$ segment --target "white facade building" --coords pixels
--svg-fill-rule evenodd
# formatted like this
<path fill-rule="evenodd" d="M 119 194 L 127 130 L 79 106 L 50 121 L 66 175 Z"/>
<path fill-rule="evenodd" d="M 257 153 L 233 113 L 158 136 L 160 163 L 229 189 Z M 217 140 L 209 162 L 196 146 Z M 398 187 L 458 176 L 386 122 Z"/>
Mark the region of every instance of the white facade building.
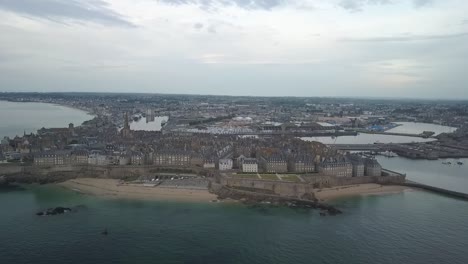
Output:
<path fill-rule="evenodd" d="M 242 162 L 242 172 L 248 172 L 257 173 L 258 171 L 258 163 L 256 159 L 250 158 L 245 158 Z"/>
<path fill-rule="evenodd" d="M 233 160 L 231 159 L 220 159 L 219 162 L 219 170 L 231 170 L 233 167 Z"/>

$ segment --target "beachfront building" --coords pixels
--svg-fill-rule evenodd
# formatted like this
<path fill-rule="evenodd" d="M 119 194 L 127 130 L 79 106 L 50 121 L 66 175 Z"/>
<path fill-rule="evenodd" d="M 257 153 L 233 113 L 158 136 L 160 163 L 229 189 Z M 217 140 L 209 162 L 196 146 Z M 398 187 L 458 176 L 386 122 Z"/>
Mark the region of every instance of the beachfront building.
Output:
<path fill-rule="evenodd" d="M 231 170 L 233 167 L 233 160 L 231 159 L 220 159 L 218 164 L 219 168 L 219 170 Z"/>
<path fill-rule="evenodd" d="M 367 158 L 365 161 L 365 175 L 368 176 L 381 176 L 382 174 L 382 168 L 378 161 L 374 158 Z"/>
<path fill-rule="evenodd" d="M 242 161 L 241 168 L 242 166 L 242 172 L 246 172 L 257 173 L 258 171 L 258 164 L 257 159 L 253 158 L 244 158 Z"/>
<path fill-rule="evenodd" d="M 190 166 L 190 153 L 189 153 L 182 151 L 161 151 L 153 154 L 153 164 L 157 166 L 184 166 L 182 167 Z"/>
<path fill-rule="evenodd" d="M 343 157 L 338 157 L 334 158 L 331 158 L 325 159 L 319 164 L 318 168 L 318 172 L 323 175 L 333 176 L 340 177 L 352 177 L 353 172 L 353 168 L 352 164 Z"/>
<path fill-rule="evenodd" d="M 41 166 L 50 165 L 62 165 L 69 164 L 70 162 L 70 152 L 68 151 L 51 151 L 49 152 L 45 152 L 39 153 L 34 156 L 34 164 L 37 165 Z"/>
<path fill-rule="evenodd" d="M 93 153 L 88 156 L 88 164 L 92 165 L 105 166 L 110 165 L 111 163 L 111 158 L 105 155 L 97 153 Z"/>
<path fill-rule="evenodd" d="M 364 159 L 359 155 L 349 155 L 348 158 L 350 161 L 352 165 L 353 169 L 352 176 L 355 177 L 361 177 L 365 175 L 365 168 Z"/>
<path fill-rule="evenodd" d="M 316 168 L 314 157 L 310 155 L 298 155 L 300 156 L 292 157 L 289 161 L 289 171 L 292 172 L 304 173 L 309 172 L 315 172 Z"/>
<path fill-rule="evenodd" d="M 37 165 L 55 165 L 56 160 L 56 156 L 55 153 L 51 152 L 45 152 L 41 153 L 37 153 L 34 157 L 34 164 Z"/>
<path fill-rule="evenodd" d="M 264 172 L 271 173 L 278 173 L 287 172 L 288 170 L 287 162 L 285 158 L 281 155 L 272 155 L 268 157 L 261 157 L 260 160 L 261 166 Z"/>
<path fill-rule="evenodd" d="M 122 166 L 128 165 L 131 164 L 132 159 L 130 155 L 124 154 L 123 154 L 119 156 L 118 160 L 119 160 L 118 164 Z"/>
<path fill-rule="evenodd" d="M 203 163 L 203 168 L 208 169 L 214 169 L 216 167 L 216 163 L 215 163 L 214 159 L 205 159 Z"/>
<path fill-rule="evenodd" d="M 144 154 L 142 152 L 136 151 L 134 152 L 132 152 L 131 159 L 131 164 L 134 165 L 143 165 L 144 163 Z M 120 164 L 120 161 L 119 162 Z"/>
<path fill-rule="evenodd" d="M 76 150 L 71 153 L 71 163 L 74 164 L 87 164 L 88 162 L 88 156 L 89 154 L 87 150 Z"/>

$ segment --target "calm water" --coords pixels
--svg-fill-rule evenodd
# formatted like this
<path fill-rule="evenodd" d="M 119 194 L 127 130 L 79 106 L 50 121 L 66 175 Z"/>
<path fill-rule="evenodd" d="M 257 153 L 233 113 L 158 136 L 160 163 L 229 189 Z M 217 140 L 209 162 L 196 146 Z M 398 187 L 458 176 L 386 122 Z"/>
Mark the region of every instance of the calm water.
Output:
<path fill-rule="evenodd" d="M 239 204 L 185 203 L 118 200 L 108 200 L 82 195 L 54 186 L 27 186 L 25 190 L 0 191 L 0 258 L 3 263 L 260 263 L 462 263 L 468 263 L 466 251 L 468 244 L 468 202 L 420 191 L 407 191 L 403 193 L 379 196 L 367 196 L 342 199 L 334 202 L 345 214 L 334 217 L 319 217 L 317 211 L 306 211 L 283 208 L 254 209 Z M 442 165 L 441 161 L 413 161 L 402 158 L 378 158 L 386 168 L 407 172 L 409 179 L 468 192 L 467 167 Z M 38 210 L 59 205 L 68 206 L 84 205 L 88 208 L 73 213 L 51 217 L 38 217 L 33 214 Z M 107 237 L 99 234 L 106 227 L 111 234 Z"/>
<path fill-rule="evenodd" d="M 425 160 L 412 160 L 400 157 L 390 158 L 380 156 L 376 156 L 384 168 L 398 171 L 407 174 L 407 179 L 422 183 L 445 188 L 456 191 L 468 193 L 468 159 L 444 159 L 435 161 Z M 441 162 L 451 162 L 453 165 L 445 165 Z M 463 162 L 463 165 L 457 165 L 457 161 Z"/>
<path fill-rule="evenodd" d="M 317 211 L 297 211 L 285 208 L 255 209 L 236 204 L 200 204 L 115 200 L 105 200 L 81 195 L 55 187 L 41 186 L 22 191 L 0 192 L 0 259 L 5 263 L 255 263 L 468 263 L 468 256 L 465 252 L 468 245 L 468 224 L 466 220 L 468 213 L 468 203 L 423 192 L 411 191 L 395 195 L 359 197 L 335 202 L 346 213 L 336 217 L 319 217 Z M 85 204 L 87 208 L 74 213 L 51 217 L 40 217 L 33 215 L 37 210 L 58 205 L 76 205 Z M 106 226 L 110 233 L 107 237 L 99 234 Z"/>
<path fill-rule="evenodd" d="M 62 106 L 42 103 L 23 103 L 0 101 L 0 137 L 3 138 L 5 136 L 13 137 L 17 135 L 23 135 L 24 131 L 27 133 L 34 132 L 43 127 L 68 127 L 68 123 L 74 123 L 76 127 L 83 122 L 92 118 L 92 116 L 83 111 Z"/>
<path fill-rule="evenodd" d="M 453 127 L 452 127 L 433 124 L 426 123 L 410 122 L 395 122 L 396 124 L 400 124 L 400 126 L 394 128 L 387 131 L 387 132 L 400 133 L 404 133 L 417 134 L 421 133 L 425 131 L 431 131 L 435 133 L 435 135 L 437 135 L 443 133 L 449 133 L 453 132 L 457 129 Z"/>
<path fill-rule="evenodd" d="M 326 144 L 363 144 L 386 143 L 401 143 L 424 142 L 428 142 L 433 141 L 436 139 L 421 138 L 417 137 L 397 136 L 390 135 L 372 134 L 367 134 L 361 133 L 356 136 L 342 136 L 334 138 L 330 137 L 305 137 L 301 139 L 312 141 L 317 141 Z M 434 124 L 421 123 L 409 122 L 395 122 L 402 125 L 388 131 L 388 132 L 405 133 L 418 134 L 424 131 L 433 131 L 436 135 L 445 132 L 452 132 L 456 129 L 452 127 L 438 125 Z"/>
<path fill-rule="evenodd" d="M 340 136 L 335 138 L 329 137 L 303 137 L 302 139 L 310 141 L 317 141 L 326 144 L 363 144 L 386 143 L 400 143 L 423 142 L 427 142 L 434 141 L 434 139 L 426 138 L 413 137 L 403 136 L 383 135 L 379 134 L 367 134 L 361 133 L 356 136 Z"/>

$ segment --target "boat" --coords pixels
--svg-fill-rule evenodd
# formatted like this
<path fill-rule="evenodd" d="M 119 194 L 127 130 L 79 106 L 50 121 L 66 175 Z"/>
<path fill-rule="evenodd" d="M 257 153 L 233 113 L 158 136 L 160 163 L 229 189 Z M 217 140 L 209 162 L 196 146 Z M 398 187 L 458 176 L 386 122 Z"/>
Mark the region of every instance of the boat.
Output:
<path fill-rule="evenodd" d="M 442 164 L 447 165 L 451 165 L 451 162 L 442 162 Z"/>
<path fill-rule="evenodd" d="M 101 234 L 104 235 L 108 235 L 108 233 L 107 229 L 108 228 L 104 229 L 103 233 L 102 231 Z"/>
<path fill-rule="evenodd" d="M 382 152 L 381 154 L 386 157 L 392 158 L 393 157 L 398 157 L 398 154 L 395 153 L 391 151 L 384 151 L 386 152 Z"/>
<path fill-rule="evenodd" d="M 457 164 L 459 165 L 463 165 L 463 162 L 458 161 Z"/>

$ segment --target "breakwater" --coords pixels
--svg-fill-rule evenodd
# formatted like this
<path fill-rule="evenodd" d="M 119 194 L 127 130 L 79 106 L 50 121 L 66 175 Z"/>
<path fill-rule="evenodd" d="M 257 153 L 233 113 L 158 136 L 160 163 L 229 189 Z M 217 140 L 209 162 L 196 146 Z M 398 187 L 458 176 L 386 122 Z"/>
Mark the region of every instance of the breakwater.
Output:
<path fill-rule="evenodd" d="M 398 184 L 400 185 L 415 188 L 424 190 L 428 191 L 442 195 L 458 199 L 467 200 L 468 202 L 468 194 L 466 193 L 458 192 L 442 188 L 427 185 L 415 182 L 409 181 L 407 181 L 403 183 Z"/>

